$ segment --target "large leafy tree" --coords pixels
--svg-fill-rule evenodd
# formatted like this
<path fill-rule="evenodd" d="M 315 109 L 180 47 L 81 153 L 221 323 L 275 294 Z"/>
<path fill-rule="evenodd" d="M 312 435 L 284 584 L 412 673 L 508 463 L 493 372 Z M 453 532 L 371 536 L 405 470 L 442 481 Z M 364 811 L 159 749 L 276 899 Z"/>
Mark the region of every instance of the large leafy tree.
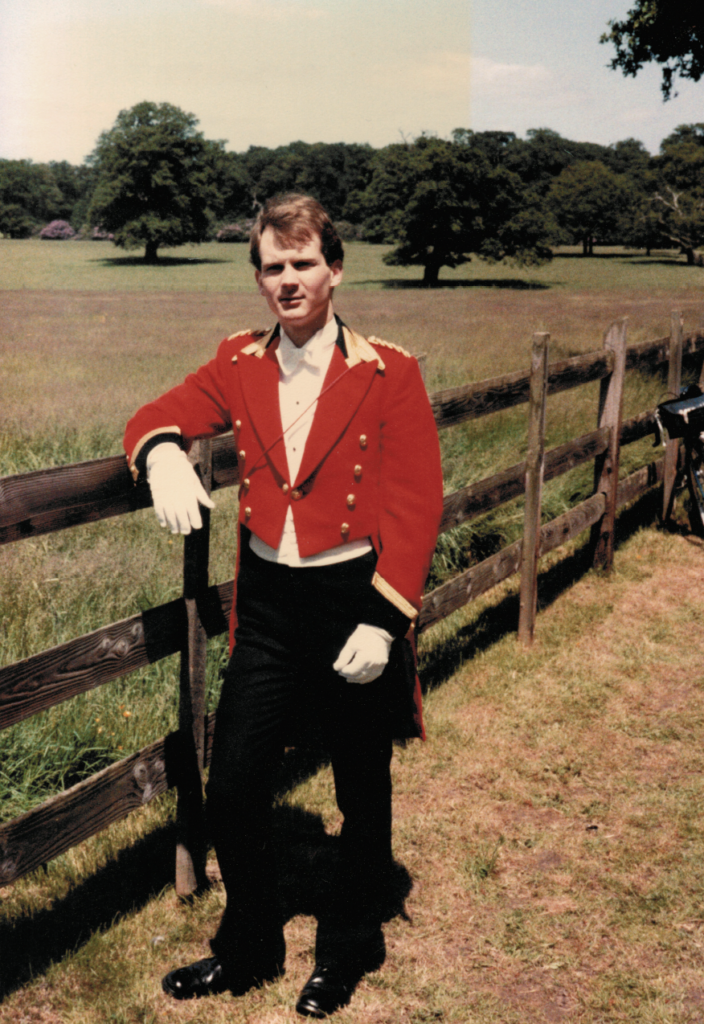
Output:
<path fill-rule="evenodd" d="M 507 144 L 503 163 L 506 167 L 518 174 L 524 183 L 529 184 L 542 195 L 546 195 L 552 182 L 563 170 L 579 161 L 598 160 L 605 160 L 606 148 L 594 143 L 579 142 L 565 138 L 547 127 L 527 130 L 525 141 L 515 138 Z"/>
<path fill-rule="evenodd" d="M 11 238 L 26 238 L 40 225 L 59 216 L 62 210 L 63 196 L 50 167 L 27 160 L 0 160 L 0 232 Z"/>
<path fill-rule="evenodd" d="M 635 76 L 644 65 L 652 62 L 662 65 L 662 91 L 665 99 L 670 99 L 675 75 L 698 82 L 704 73 L 704 6 L 700 0 L 636 0 L 635 4 L 623 20 L 608 22 L 610 31 L 601 36 L 601 43 L 613 43 L 617 52 L 611 63 L 611 68 L 622 70 L 625 75 Z"/>
<path fill-rule="evenodd" d="M 395 248 L 383 258 L 390 265 L 420 265 L 424 267 L 423 284 L 436 286 L 442 266 L 455 267 L 470 260 L 473 253 L 495 261 L 510 258 L 523 263 L 540 262 L 550 258 L 548 222 L 537 200 L 529 194 L 518 176 L 501 166 L 494 166 L 481 146 L 473 146 L 471 133 L 458 132 L 452 142 L 424 135 L 409 144 L 394 144 L 378 152 L 374 160 L 371 180 L 366 189 L 352 194 L 344 214 L 355 222 L 364 221 L 369 240 L 395 242 Z"/>
<path fill-rule="evenodd" d="M 300 191 L 312 195 L 322 203 L 333 219 L 340 219 L 349 193 L 364 188 L 371 175 L 370 165 L 375 152 L 370 145 L 337 143 L 310 143 L 296 141 L 273 150 L 263 147 L 251 147 L 241 158 L 250 180 L 251 197 L 254 204 L 261 204 L 275 194 L 290 191 Z"/>
<path fill-rule="evenodd" d="M 662 142 L 659 155 L 653 160 L 657 182 L 651 201 L 661 235 L 685 254 L 689 263 L 702 262 L 695 251 L 704 245 L 704 123 L 680 126 Z"/>
<path fill-rule="evenodd" d="M 592 255 L 594 239 L 610 242 L 616 240 L 625 232 L 629 216 L 634 211 L 637 200 L 632 184 L 626 176 L 616 174 L 599 161 L 578 161 L 573 166 L 564 169 L 551 185 L 548 200 L 559 224 L 577 241 L 582 243 L 584 255 Z"/>
<path fill-rule="evenodd" d="M 111 232 L 117 245 L 127 249 L 145 246 L 144 259 L 148 262 L 156 261 L 159 247 L 202 241 L 207 237 L 214 215 L 221 209 L 222 200 L 218 182 L 218 171 L 225 143 L 208 141 L 196 129 L 198 122 L 195 116 L 167 103 L 143 102 L 120 112 L 113 127 L 101 134 L 88 162 L 96 169 L 98 179 L 88 213 L 91 223 Z"/>

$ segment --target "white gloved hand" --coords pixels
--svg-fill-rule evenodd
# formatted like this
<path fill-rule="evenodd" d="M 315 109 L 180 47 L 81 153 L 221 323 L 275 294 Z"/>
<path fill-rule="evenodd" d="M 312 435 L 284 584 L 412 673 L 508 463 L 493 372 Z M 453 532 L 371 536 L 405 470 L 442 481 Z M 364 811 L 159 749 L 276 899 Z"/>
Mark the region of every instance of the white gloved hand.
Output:
<path fill-rule="evenodd" d="M 170 528 L 172 533 L 190 534 L 191 529 L 200 529 L 202 525 L 199 503 L 212 510 L 215 505 L 203 487 L 185 452 L 174 442 L 162 442 L 151 449 L 146 458 L 147 479 L 150 486 L 155 513 L 161 526 Z"/>
<path fill-rule="evenodd" d="M 359 624 L 346 642 L 332 668 L 349 682 L 361 684 L 371 682 L 379 677 L 387 664 L 393 638 L 385 629 L 367 624 Z"/>

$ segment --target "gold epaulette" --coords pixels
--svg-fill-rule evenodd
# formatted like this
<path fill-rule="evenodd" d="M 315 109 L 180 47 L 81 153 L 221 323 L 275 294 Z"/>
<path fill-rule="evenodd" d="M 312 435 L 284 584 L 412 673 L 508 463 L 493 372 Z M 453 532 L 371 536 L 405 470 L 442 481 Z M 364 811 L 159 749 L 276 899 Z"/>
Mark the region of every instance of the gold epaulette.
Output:
<path fill-rule="evenodd" d="M 239 337 L 245 336 L 260 337 L 266 334 L 268 330 L 264 329 L 262 330 L 245 330 L 237 332 L 229 336 L 227 340 L 233 340 Z"/>
<path fill-rule="evenodd" d="M 411 359 L 411 353 L 400 346 L 396 344 L 379 338 L 375 336 L 369 336 L 367 340 L 372 344 L 377 345 L 394 350 Z"/>

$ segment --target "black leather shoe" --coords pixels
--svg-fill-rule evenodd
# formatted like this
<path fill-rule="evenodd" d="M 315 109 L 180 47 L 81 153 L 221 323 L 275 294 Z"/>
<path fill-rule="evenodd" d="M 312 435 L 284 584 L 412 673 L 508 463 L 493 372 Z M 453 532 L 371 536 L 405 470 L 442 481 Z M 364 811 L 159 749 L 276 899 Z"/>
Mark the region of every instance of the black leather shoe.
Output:
<path fill-rule="evenodd" d="M 300 1015 L 321 1019 L 325 1018 L 349 1002 L 354 989 L 354 980 L 350 979 L 347 973 L 334 966 L 316 965 L 315 969 L 303 988 L 295 1008 Z"/>
<path fill-rule="evenodd" d="M 229 986 L 225 980 L 222 966 L 216 957 L 210 957 L 196 962 L 168 973 L 162 980 L 162 988 L 165 993 L 178 1000 L 188 999 L 217 994 L 226 991 Z"/>
<path fill-rule="evenodd" d="M 243 970 L 226 973 L 217 957 L 210 957 L 171 972 L 162 979 L 162 988 L 165 993 L 178 1000 L 197 998 L 221 993 L 229 990 L 233 995 L 241 995 L 253 988 L 259 987 L 265 982 L 274 980 L 284 973 L 284 967 L 278 963 L 273 963 L 259 969 Z"/>

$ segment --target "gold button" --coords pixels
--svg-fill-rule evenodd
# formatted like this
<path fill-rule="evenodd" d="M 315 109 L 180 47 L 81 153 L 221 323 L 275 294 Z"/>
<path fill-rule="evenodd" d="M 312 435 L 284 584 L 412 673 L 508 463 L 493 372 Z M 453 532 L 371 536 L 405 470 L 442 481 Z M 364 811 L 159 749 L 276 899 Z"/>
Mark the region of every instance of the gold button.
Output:
<path fill-rule="evenodd" d="M 288 484 L 289 483 L 283 483 L 282 488 L 283 493 L 286 494 L 288 493 L 290 488 Z"/>
<path fill-rule="evenodd" d="M 300 499 L 302 496 L 302 491 L 298 489 L 295 489 L 291 491 L 291 498 L 296 501 Z"/>
<path fill-rule="evenodd" d="M 246 453 L 243 449 L 238 452 L 238 456 L 241 461 L 245 461 Z"/>
<path fill-rule="evenodd" d="M 350 529 L 350 527 L 348 523 L 342 523 L 341 526 L 341 533 L 343 536 L 349 533 Z"/>
<path fill-rule="evenodd" d="M 235 429 L 239 431 L 240 430 L 242 425 L 241 420 L 240 421 L 239 419 L 235 421 Z"/>
<path fill-rule="evenodd" d="M 362 475 L 362 466 L 358 464 L 354 468 L 354 474 L 355 480 L 360 480 Z"/>
<path fill-rule="evenodd" d="M 346 501 L 348 508 L 352 509 L 355 507 L 356 499 L 354 494 L 348 494 Z"/>
<path fill-rule="evenodd" d="M 366 449 L 367 445 L 367 435 L 363 434 L 362 434 L 359 439 L 360 448 L 365 449 Z"/>
<path fill-rule="evenodd" d="M 244 511 L 245 517 L 247 519 L 249 519 L 252 511 L 250 507 L 246 507 Z"/>
<path fill-rule="evenodd" d="M 244 478 L 243 483 L 243 489 L 248 490 L 250 486 L 250 479 L 248 478 Z"/>

